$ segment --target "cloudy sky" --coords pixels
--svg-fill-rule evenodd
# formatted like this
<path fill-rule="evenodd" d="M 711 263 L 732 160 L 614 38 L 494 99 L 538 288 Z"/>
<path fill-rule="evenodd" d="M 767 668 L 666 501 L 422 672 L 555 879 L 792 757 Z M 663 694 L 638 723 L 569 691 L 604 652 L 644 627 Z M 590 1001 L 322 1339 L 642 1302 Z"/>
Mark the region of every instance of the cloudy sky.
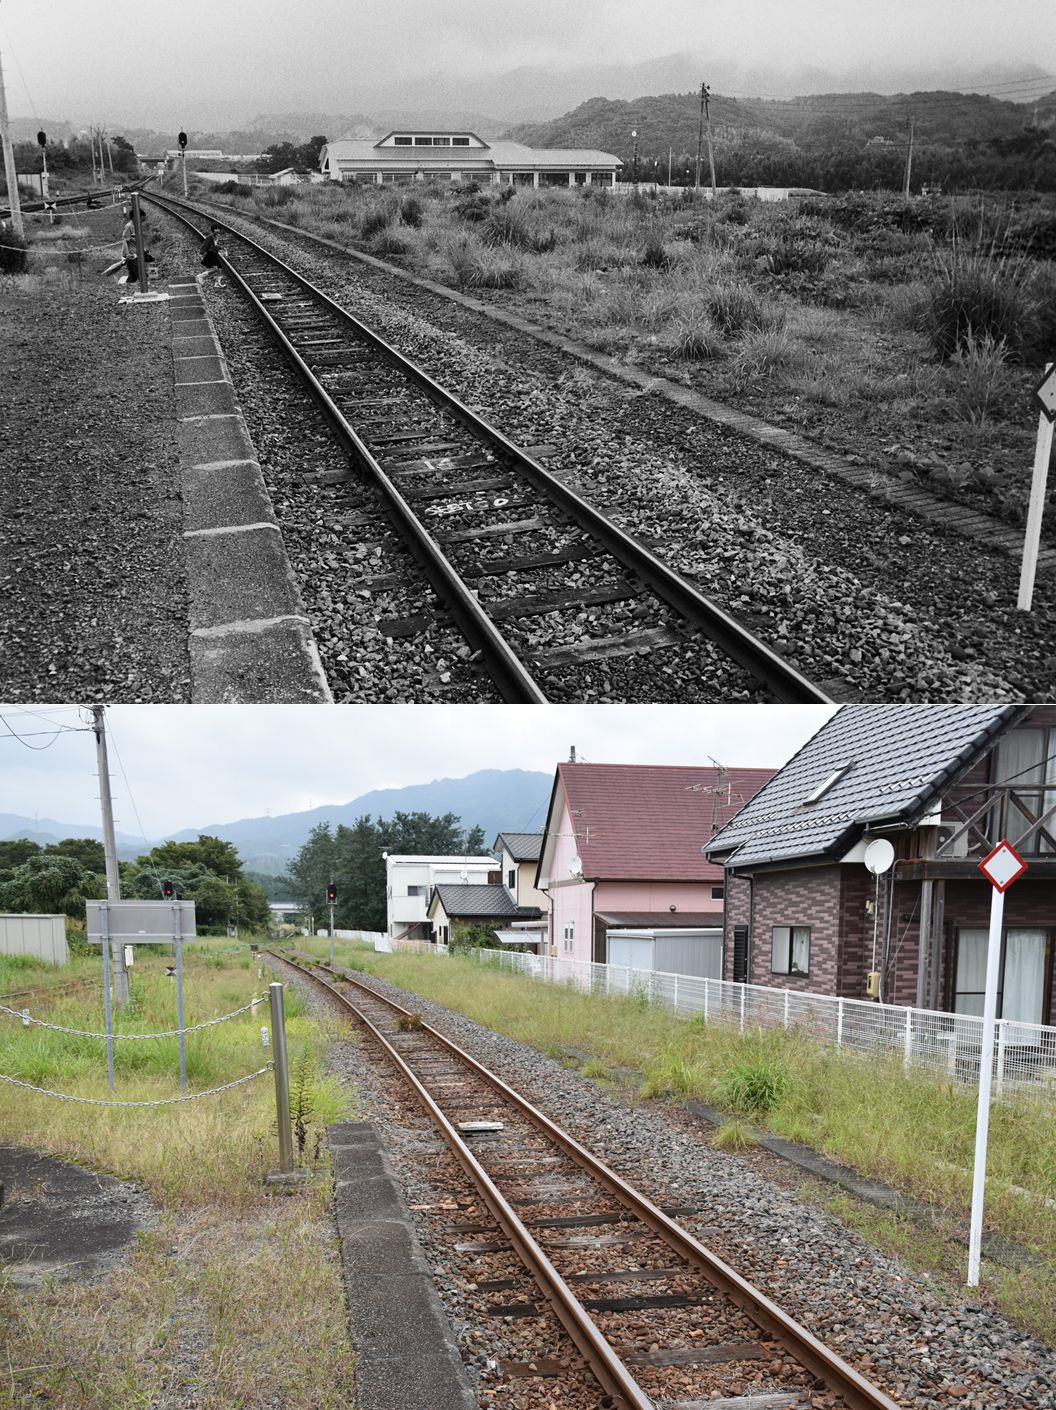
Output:
<path fill-rule="evenodd" d="M 1019 63 L 1056 71 L 1056 28 L 1037 0 L 750 0 L 580 0 L 450 0 L 439 6 L 432 0 L 302 0 L 294 5 L 285 0 L 174 0 L 167 4 L 130 0 L 0 0 L 0 40 L 12 116 L 160 122 L 167 111 L 172 123 L 195 127 L 195 113 L 215 114 L 224 104 L 247 120 L 259 112 L 362 111 L 364 90 L 429 74 L 493 76 L 531 64 L 560 69 L 602 63 L 631 63 L 669 54 L 692 53 L 709 62 L 787 71 L 808 66 L 847 71 L 877 63 L 991 66 Z"/>
<path fill-rule="evenodd" d="M 550 773 L 575 744 L 578 758 L 593 762 L 736 765 L 762 767 L 780 766 L 833 714 L 832 708 L 805 706 L 391 706 L 129 706 L 113 706 L 107 710 L 116 825 L 120 832 L 152 838 L 184 829 L 347 802 L 370 790 L 463 776 L 484 768 L 519 768 Z M 72 823 L 99 823 L 94 739 L 77 707 L 0 705 L 0 812 Z"/>

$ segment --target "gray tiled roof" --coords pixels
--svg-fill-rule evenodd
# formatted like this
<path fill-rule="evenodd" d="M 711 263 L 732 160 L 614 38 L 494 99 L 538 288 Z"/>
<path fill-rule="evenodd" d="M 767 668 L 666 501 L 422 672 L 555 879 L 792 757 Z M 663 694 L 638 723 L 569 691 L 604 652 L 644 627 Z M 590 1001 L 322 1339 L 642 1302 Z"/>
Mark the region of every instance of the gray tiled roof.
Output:
<path fill-rule="evenodd" d="M 434 888 L 434 895 L 438 897 L 448 917 L 464 917 L 534 919 L 542 915 L 538 907 L 519 906 L 504 885 L 449 885 L 443 884 Z"/>
<path fill-rule="evenodd" d="M 497 836 L 494 846 L 496 850 L 504 847 L 514 861 L 538 861 L 545 833 L 503 832 Z"/>
<path fill-rule="evenodd" d="M 916 818 L 1020 715 L 1022 707 L 1010 705 L 934 704 L 882 705 L 846 705 L 786 764 L 709 844 L 707 853 L 737 868 L 808 858 L 829 859 L 842 854 L 857 841 L 866 827 Z M 836 770 L 847 763 L 852 765 L 815 804 L 803 801 Z"/>

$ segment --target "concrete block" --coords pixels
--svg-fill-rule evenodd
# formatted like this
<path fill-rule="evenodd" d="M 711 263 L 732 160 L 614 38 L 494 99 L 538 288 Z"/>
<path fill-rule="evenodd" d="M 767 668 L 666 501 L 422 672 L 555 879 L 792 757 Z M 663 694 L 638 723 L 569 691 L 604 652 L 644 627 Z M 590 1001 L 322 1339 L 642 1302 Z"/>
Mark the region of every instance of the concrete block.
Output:
<path fill-rule="evenodd" d="M 380 1360 L 366 1356 L 356 1371 L 357 1404 L 361 1410 L 478 1410 L 478 1401 L 448 1355 L 421 1355 L 394 1360 Z"/>
<path fill-rule="evenodd" d="M 235 461 L 185 465 L 181 476 L 185 523 L 187 531 L 235 525 L 275 522 L 272 506 L 258 466 L 254 460 Z"/>
<path fill-rule="evenodd" d="M 185 545 L 192 631 L 231 624 L 260 622 L 288 616 L 303 616 L 280 535 L 275 528 L 262 527 L 184 538 Z"/>
<path fill-rule="evenodd" d="M 179 417 L 236 413 L 239 410 L 233 387 L 227 379 L 218 381 L 208 381 L 200 385 L 175 385 L 175 393 L 177 413 Z"/>
<path fill-rule="evenodd" d="M 240 414 L 230 413 L 219 417 L 207 416 L 202 419 L 182 420 L 178 428 L 178 449 L 182 465 L 202 464 L 241 460 L 254 460 L 256 456 L 255 448 Z"/>
<path fill-rule="evenodd" d="M 246 623 L 239 628 L 222 629 L 218 635 L 207 630 L 190 638 L 190 652 L 193 700 L 198 703 L 333 703 L 309 627 L 304 620 L 288 619 L 277 622 Z"/>

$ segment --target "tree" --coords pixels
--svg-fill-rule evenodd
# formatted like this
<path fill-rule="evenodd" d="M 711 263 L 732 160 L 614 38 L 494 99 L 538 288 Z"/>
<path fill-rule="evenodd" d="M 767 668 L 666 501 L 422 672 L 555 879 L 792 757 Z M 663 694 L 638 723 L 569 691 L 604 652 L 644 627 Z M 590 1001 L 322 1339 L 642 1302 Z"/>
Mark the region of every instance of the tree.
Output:
<path fill-rule="evenodd" d="M 160 870 L 173 869 L 194 865 L 202 866 L 229 881 L 235 882 L 242 876 L 242 863 L 236 847 L 231 843 L 209 835 L 199 835 L 196 842 L 166 842 L 152 849 L 148 858 L 143 857 L 137 858 L 138 864 L 145 865 L 151 862 Z"/>
<path fill-rule="evenodd" d="M 22 864 L 42 850 L 39 844 L 28 839 L 14 838 L 0 841 L 0 879 L 8 871 Z"/>
<path fill-rule="evenodd" d="M 105 874 L 106 865 L 104 844 L 101 840 L 90 838 L 68 838 L 47 846 L 45 853 L 72 857 L 93 873 Z"/>
<path fill-rule="evenodd" d="M 28 913 L 61 913 L 84 919 L 84 900 L 100 895 L 104 884 L 99 876 L 90 871 L 74 858 L 52 853 L 40 852 L 8 872 L 0 882 L 0 910 Z"/>

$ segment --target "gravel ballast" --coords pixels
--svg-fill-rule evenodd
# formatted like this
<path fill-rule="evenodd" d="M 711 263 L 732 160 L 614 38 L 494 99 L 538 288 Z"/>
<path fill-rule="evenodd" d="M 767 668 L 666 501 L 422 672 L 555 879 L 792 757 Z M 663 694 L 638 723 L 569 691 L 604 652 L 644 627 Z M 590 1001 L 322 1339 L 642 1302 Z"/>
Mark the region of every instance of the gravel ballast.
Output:
<path fill-rule="evenodd" d="M 678 1113 L 671 1119 L 661 1105 L 624 1106 L 590 1082 L 533 1049 L 495 1033 L 462 1016 L 374 977 L 365 977 L 370 986 L 399 998 L 523 1093 L 649 1197 L 697 1206 L 702 1214 L 684 1221 L 720 1255 L 907 1410 L 958 1405 L 980 1410 L 1051 1410 L 1056 1404 L 1056 1355 L 1035 1338 L 1013 1327 L 990 1307 L 963 1295 L 943 1302 L 930 1280 L 880 1252 L 819 1209 L 758 1174 L 748 1161 L 715 1151 Z M 438 1206 L 458 1186 L 454 1163 L 417 1111 L 405 1105 L 379 1055 L 366 1040 L 334 1043 L 332 1069 L 356 1083 L 372 1119 L 379 1125 L 409 1206 Z M 517 1340 L 531 1339 L 530 1325 L 481 1320 L 478 1301 L 448 1244 L 437 1240 L 423 1211 L 417 1228 L 454 1328 L 467 1349 L 464 1356 L 481 1377 L 481 1404 L 489 1407 L 488 1360 L 497 1354 L 517 1356 Z M 496 1353 L 495 1344 L 510 1333 L 511 1349 Z M 546 1396 L 523 1403 L 546 1406 Z M 495 1405 L 520 1404 L 503 1396 Z M 326 1002 L 313 991 L 312 1004 Z"/>
<path fill-rule="evenodd" d="M 165 304 L 130 307 L 117 302 L 123 289 L 98 274 L 63 270 L 0 279 L 0 382 L 4 385 L 0 475 L 0 689 L 8 700 L 184 701 L 190 697 L 187 618 L 170 334 Z M 94 245 L 107 238 L 106 222 L 96 218 L 81 239 Z M 160 283 L 172 269 L 164 242 L 155 247 Z M 121 225 L 121 211 L 90 213 Z M 95 254 L 89 268 L 102 267 L 112 254 Z"/>

